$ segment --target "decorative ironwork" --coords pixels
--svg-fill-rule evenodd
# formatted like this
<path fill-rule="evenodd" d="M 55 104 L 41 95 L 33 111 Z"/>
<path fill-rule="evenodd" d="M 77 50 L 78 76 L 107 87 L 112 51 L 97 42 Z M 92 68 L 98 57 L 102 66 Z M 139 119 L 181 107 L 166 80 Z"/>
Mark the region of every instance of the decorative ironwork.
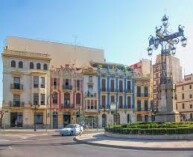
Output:
<path fill-rule="evenodd" d="M 151 57 L 153 50 L 159 49 L 158 48 L 160 44 L 161 46 L 161 67 L 160 72 L 161 70 L 160 77 L 160 84 L 167 84 L 165 83 L 172 81 L 170 80 L 172 79 L 167 77 L 166 66 L 166 56 L 173 55 L 176 53 L 176 49 L 175 45 L 176 45 L 181 41 L 182 46 L 185 47 L 187 43 L 187 39 L 184 35 L 184 27 L 180 25 L 178 27 L 178 32 L 172 33 L 168 31 L 168 21 L 169 17 L 165 15 L 164 15 L 162 19 L 161 18 L 162 24 L 162 25 L 158 27 L 156 27 L 156 35 L 155 37 L 151 35 L 149 38 L 149 47 L 147 48 L 148 52 L 148 56 L 149 54 Z"/>

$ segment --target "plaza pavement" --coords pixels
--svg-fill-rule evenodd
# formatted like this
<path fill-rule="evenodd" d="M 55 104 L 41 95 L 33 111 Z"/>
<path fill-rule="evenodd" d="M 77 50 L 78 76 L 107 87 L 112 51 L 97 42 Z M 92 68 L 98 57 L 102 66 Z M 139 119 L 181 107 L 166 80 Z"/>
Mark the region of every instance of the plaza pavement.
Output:
<path fill-rule="evenodd" d="M 149 150 L 158 150 L 177 151 L 181 151 L 185 150 L 192 151 L 193 149 L 193 140 L 142 140 L 128 139 L 115 137 L 111 137 L 107 136 L 103 133 L 92 133 L 88 134 L 84 134 L 80 136 L 77 136 L 73 139 L 79 143 L 81 143 L 99 146 L 108 147 L 119 148 L 130 149 Z"/>

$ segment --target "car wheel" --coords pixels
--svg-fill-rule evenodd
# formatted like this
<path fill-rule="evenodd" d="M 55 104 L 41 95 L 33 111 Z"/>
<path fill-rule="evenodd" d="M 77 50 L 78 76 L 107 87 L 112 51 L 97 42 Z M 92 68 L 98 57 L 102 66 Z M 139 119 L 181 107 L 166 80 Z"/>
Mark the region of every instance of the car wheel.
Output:
<path fill-rule="evenodd" d="M 64 134 L 60 134 L 63 136 L 64 136 Z"/>

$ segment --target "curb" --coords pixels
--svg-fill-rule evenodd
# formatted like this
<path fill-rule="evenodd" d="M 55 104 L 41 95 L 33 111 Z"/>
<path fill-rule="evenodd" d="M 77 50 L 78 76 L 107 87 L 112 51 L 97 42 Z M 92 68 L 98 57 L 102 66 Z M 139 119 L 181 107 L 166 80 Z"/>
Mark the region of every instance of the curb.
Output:
<path fill-rule="evenodd" d="M 113 148 L 128 149 L 141 150 L 145 150 L 160 151 L 193 151 L 193 148 L 192 147 L 180 148 L 162 148 L 158 147 L 160 148 L 156 147 L 141 147 L 127 146 L 111 145 L 104 144 L 100 143 L 95 143 L 89 142 L 85 140 L 83 140 L 77 139 L 76 137 L 72 139 L 74 140 L 74 141 L 80 144 L 86 144 L 96 146 L 108 147 Z"/>

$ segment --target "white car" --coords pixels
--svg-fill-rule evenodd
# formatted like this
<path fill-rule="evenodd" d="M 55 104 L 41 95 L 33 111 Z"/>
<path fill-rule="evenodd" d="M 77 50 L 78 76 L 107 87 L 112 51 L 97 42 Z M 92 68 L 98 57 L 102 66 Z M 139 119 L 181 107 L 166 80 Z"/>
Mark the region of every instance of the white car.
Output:
<path fill-rule="evenodd" d="M 61 136 L 68 135 L 78 135 L 82 134 L 83 130 L 83 127 L 81 125 L 77 124 L 69 124 L 64 128 L 60 129 L 59 132 Z"/>

